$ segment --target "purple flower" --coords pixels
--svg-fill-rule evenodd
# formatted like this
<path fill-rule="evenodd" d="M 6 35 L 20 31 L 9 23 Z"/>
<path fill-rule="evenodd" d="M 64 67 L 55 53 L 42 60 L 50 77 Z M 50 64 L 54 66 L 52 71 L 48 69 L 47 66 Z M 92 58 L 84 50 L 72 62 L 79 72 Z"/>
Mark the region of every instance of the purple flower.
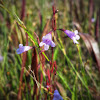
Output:
<path fill-rule="evenodd" d="M 92 18 L 91 21 L 93 24 L 95 22 L 95 18 Z"/>
<path fill-rule="evenodd" d="M 41 41 L 39 45 L 40 47 L 44 45 L 44 50 L 48 50 L 49 48 L 49 46 L 54 47 L 55 47 L 55 43 L 52 41 L 52 37 L 51 33 L 48 33 L 48 34 L 42 37 L 42 43 Z"/>
<path fill-rule="evenodd" d="M 0 62 L 3 61 L 3 56 L 0 55 Z"/>
<path fill-rule="evenodd" d="M 16 50 L 17 54 L 20 54 L 33 48 L 29 46 L 23 46 L 23 44 L 19 44 L 19 48 Z"/>
<path fill-rule="evenodd" d="M 63 31 L 66 33 L 68 37 L 72 39 L 74 43 L 75 45 L 75 43 L 78 44 L 78 41 L 76 41 L 80 39 L 80 35 L 79 37 L 78 32 L 76 29 L 74 32 L 67 30 Z"/>
<path fill-rule="evenodd" d="M 58 91 L 59 90 L 55 90 L 53 96 L 54 94 L 53 100 L 63 100 L 62 95 L 61 97 Z"/>

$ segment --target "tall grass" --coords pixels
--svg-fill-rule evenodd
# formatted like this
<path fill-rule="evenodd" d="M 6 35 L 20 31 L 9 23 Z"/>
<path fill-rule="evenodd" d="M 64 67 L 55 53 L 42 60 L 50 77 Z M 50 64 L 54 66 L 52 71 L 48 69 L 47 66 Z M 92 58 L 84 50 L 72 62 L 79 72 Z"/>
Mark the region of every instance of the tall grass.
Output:
<path fill-rule="evenodd" d="M 62 28 L 72 30 L 78 29 L 82 33 L 91 31 L 92 36 L 94 36 L 95 25 L 90 23 L 90 16 L 88 22 L 88 9 L 87 11 L 89 5 L 87 1 L 79 2 L 70 1 L 64 0 L 55 0 L 55 3 L 48 0 L 38 0 L 30 2 L 29 1 L 21 0 L 26 3 L 22 7 L 25 7 L 25 10 L 21 9 L 21 2 L 19 1 L 15 1 L 12 3 L 11 1 L 7 2 L 6 1 L 0 2 L 0 18 L 2 23 L 0 23 L 0 33 L 1 31 L 0 38 L 1 38 L 0 43 L 1 47 L 0 53 L 4 58 L 2 62 L 0 62 L 0 100 L 7 99 L 7 100 L 11 99 L 16 100 L 14 99 L 24 100 L 22 99 L 29 100 L 43 100 L 41 99 L 49 100 L 53 100 L 53 94 L 55 89 L 58 89 L 62 96 L 64 100 L 92 100 L 100 94 L 100 86 L 99 71 L 95 68 L 96 64 L 92 57 L 86 52 L 88 52 L 84 44 L 84 41 L 80 40 L 78 45 L 74 44 L 71 39 L 68 39 L 64 33 L 55 29 Z M 51 31 L 52 30 L 53 39 L 56 44 L 56 48 L 51 48 L 47 51 L 42 52 L 42 48 L 39 47 L 39 40 L 41 41 L 43 35 Z M 20 55 L 16 54 L 16 50 L 20 43 L 35 47 L 33 49 Z M 84 11 L 83 9 L 79 9 L 79 5 L 83 5 L 87 9 Z M 25 14 L 24 18 L 20 17 L 24 12 Z M 92 15 L 96 14 L 95 10 Z M 50 22 L 48 26 L 48 18 Z M 70 7 L 72 4 L 72 8 Z"/>

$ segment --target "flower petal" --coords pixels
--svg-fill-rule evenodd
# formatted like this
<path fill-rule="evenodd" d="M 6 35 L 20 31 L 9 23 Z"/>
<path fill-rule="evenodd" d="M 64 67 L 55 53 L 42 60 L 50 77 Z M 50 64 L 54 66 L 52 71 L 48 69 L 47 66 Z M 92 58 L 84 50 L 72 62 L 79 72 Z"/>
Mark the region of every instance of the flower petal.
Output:
<path fill-rule="evenodd" d="M 23 48 L 19 48 L 16 50 L 17 54 L 19 54 L 23 53 Z"/>
<path fill-rule="evenodd" d="M 66 33 L 68 37 L 72 39 L 75 35 L 76 34 L 68 30 L 63 31 L 65 32 L 65 35 Z"/>
<path fill-rule="evenodd" d="M 76 36 L 78 34 L 78 30 L 76 30 L 74 32 Z"/>
<path fill-rule="evenodd" d="M 29 46 L 23 46 L 23 52 L 27 51 L 33 48 Z"/>
<path fill-rule="evenodd" d="M 79 37 L 81 36 L 77 35 L 75 36 L 76 40 L 79 40 L 81 38 Z"/>
<path fill-rule="evenodd" d="M 50 44 L 52 46 L 50 47 L 55 47 L 55 44 L 52 40 Z"/>
<path fill-rule="evenodd" d="M 42 46 L 46 44 L 44 42 L 40 42 L 39 46 L 41 47 Z"/>
<path fill-rule="evenodd" d="M 19 44 L 19 48 L 23 47 L 23 44 Z"/>
<path fill-rule="evenodd" d="M 79 44 L 75 37 L 72 38 L 72 39 L 74 43 L 75 44 Z"/>
<path fill-rule="evenodd" d="M 20 54 L 33 48 L 30 46 L 23 46 L 23 44 L 19 44 L 19 48 L 16 50 L 17 54 Z"/>
<path fill-rule="evenodd" d="M 49 45 L 44 44 L 46 45 L 44 45 L 44 50 L 48 50 L 49 49 Z"/>
<path fill-rule="evenodd" d="M 42 40 L 45 41 L 47 39 L 48 40 L 52 40 L 52 36 L 51 33 L 46 34 L 48 35 L 43 36 Z"/>
<path fill-rule="evenodd" d="M 54 94 L 53 100 L 63 100 L 63 99 L 59 93 L 58 90 L 55 90 L 53 96 Z"/>

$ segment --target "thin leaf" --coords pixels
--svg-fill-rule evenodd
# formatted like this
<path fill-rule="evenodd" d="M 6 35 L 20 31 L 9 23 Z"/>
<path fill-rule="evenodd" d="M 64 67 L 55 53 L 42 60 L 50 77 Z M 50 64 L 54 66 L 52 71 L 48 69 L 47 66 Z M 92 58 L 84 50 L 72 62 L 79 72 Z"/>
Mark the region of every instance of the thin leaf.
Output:
<path fill-rule="evenodd" d="M 93 53 L 95 57 L 95 59 L 97 63 L 99 71 L 100 71 L 100 53 L 99 49 L 98 44 L 93 37 L 88 34 L 80 33 L 80 35 L 84 41 L 87 48 L 91 55 Z M 88 45 L 87 46 L 87 44 L 88 44 Z"/>

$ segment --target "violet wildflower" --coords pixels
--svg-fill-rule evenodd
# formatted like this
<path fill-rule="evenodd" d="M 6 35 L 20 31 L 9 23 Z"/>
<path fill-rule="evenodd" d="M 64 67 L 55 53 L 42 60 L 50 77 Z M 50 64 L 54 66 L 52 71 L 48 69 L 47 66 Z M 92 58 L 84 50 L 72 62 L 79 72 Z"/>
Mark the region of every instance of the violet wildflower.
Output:
<path fill-rule="evenodd" d="M 67 35 L 67 36 L 73 40 L 74 44 L 76 44 L 74 43 L 78 44 L 78 41 L 76 41 L 80 39 L 80 35 L 79 37 L 78 32 L 76 29 L 74 32 L 68 30 L 64 30 L 64 31 Z"/>
<path fill-rule="evenodd" d="M 0 55 L 0 62 L 3 61 L 3 56 Z"/>
<path fill-rule="evenodd" d="M 30 46 L 23 46 L 23 44 L 19 44 L 19 48 L 16 50 L 17 54 L 20 54 L 33 48 Z"/>
<path fill-rule="evenodd" d="M 91 21 L 93 24 L 95 22 L 95 18 L 92 18 Z"/>
<path fill-rule="evenodd" d="M 59 94 L 58 90 L 55 90 L 53 96 L 54 94 L 53 100 L 63 100 L 62 96 Z"/>
<path fill-rule="evenodd" d="M 48 50 L 49 48 L 49 46 L 54 47 L 55 47 L 55 43 L 52 41 L 52 37 L 51 33 L 48 33 L 48 34 L 42 37 L 42 43 L 41 41 L 39 45 L 40 47 L 44 45 L 44 50 Z"/>

